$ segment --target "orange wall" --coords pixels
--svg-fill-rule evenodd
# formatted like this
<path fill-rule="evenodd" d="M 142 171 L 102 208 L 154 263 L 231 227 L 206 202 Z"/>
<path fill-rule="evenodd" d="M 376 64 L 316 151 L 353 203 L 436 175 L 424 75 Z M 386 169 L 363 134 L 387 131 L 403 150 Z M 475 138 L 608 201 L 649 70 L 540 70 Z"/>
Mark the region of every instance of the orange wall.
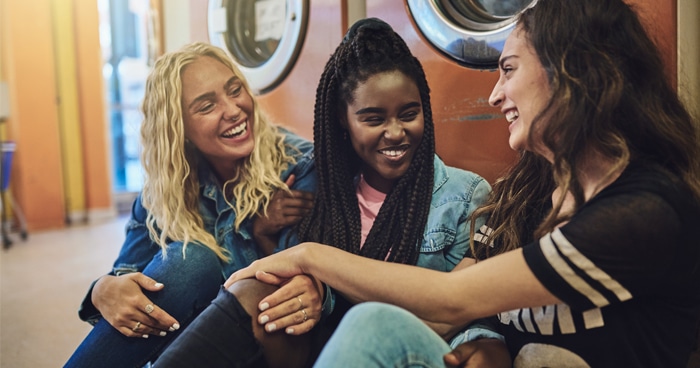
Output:
<path fill-rule="evenodd" d="M 7 139 L 15 140 L 17 144 L 11 176 L 11 189 L 26 217 L 28 229 L 56 228 L 64 225 L 64 204 L 57 103 L 53 50 L 51 9 L 49 0 L 35 0 L 31 2 L 3 0 L 2 26 L 5 44 L 3 55 L 10 99 L 10 108 L 11 114 L 7 122 Z"/>
<path fill-rule="evenodd" d="M 14 157 L 11 184 L 10 188 L 26 218 L 28 231 L 64 227 L 66 223 L 66 203 L 64 195 L 58 108 L 60 97 L 57 93 L 56 70 L 55 51 L 62 46 L 54 41 L 52 34 L 52 5 L 50 0 L 17 1 L 13 0 L 0 0 L 2 4 L 0 24 L 2 28 L 2 59 L 3 77 L 7 79 L 10 98 L 11 115 L 6 124 L 6 138 L 17 141 L 17 150 Z M 76 52 L 76 64 L 62 67 L 76 69 L 78 82 L 78 99 L 84 163 L 87 215 L 94 217 L 113 216 L 108 158 L 107 129 L 99 43 L 97 2 L 93 0 L 72 0 L 75 23 L 73 28 Z"/>
<path fill-rule="evenodd" d="M 109 149 L 107 108 L 104 83 L 102 76 L 102 60 L 99 39 L 99 15 L 96 0 L 75 0 L 75 15 L 76 58 L 77 64 L 80 114 L 84 162 L 86 196 L 86 204 L 89 221 L 112 217 L 114 213 L 112 193 L 112 182 L 110 174 L 110 165 Z"/>

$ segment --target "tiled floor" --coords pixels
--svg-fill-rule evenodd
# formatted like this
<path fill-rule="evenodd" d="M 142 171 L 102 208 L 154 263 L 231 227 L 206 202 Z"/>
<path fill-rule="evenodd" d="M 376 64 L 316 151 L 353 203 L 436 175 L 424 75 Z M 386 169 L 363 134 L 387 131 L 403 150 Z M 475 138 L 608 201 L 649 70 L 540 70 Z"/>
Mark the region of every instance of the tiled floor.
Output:
<path fill-rule="evenodd" d="M 88 324 L 78 319 L 77 308 L 92 280 L 109 271 L 124 238 L 125 217 L 120 217 L 106 223 L 93 225 L 75 225 L 63 230 L 29 233 L 27 241 L 21 241 L 18 234 L 10 233 L 13 243 L 9 249 L 0 250 L 0 367 L 23 368 L 61 367 L 91 328 Z"/>

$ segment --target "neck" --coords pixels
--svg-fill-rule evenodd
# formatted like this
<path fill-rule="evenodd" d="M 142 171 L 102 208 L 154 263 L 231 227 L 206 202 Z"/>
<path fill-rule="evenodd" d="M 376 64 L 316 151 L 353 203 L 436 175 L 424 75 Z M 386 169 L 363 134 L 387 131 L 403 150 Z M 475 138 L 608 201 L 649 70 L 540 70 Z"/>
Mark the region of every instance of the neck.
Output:
<path fill-rule="evenodd" d="M 578 178 L 583 188 L 585 201 L 587 201 L 616 180 L 621 174 L 627 165 L 627 163 L 621 164 L 616 160 L 606 156 L 596 151 L 586 156 L 581 163 L 578 174 Z"/>

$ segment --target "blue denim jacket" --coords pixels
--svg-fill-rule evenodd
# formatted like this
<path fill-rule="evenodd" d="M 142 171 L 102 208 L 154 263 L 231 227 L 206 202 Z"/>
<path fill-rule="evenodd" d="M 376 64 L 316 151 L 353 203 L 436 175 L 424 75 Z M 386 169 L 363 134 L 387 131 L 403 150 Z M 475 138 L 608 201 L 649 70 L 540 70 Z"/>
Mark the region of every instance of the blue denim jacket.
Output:
<path fill-rule="evenodd" d="M 235 231 L 233 224 L 236 218 L 236 213 L 226 202 L 220 187 L 212 170 L 207 164 L 199 167 L 200 187 L 199 211 L 204 223 L 204 228 L 215 237 L 217 243 L 230 252 L 230 262 L 222 265 L 222 280 L 238 269 L 245 267 L 263 255 L 256 245 L 252 235 L 252 219 L 247 219 L 242 222 L 239 230 Z M 151 239 L 146 225 L 147 211 L 143 206 L 139 195 L 133 204 L 131 217 L 126 225 L 126 238 L 109 275 L 118 275 L 142 271 L 162 249 Z M 292 189 L 315 192 L 316 179 L 312 172 L 312 164 L 305 154 L 313 149 L 313 143 L 290 132 L 282 129 L 285 134 L 286 152 L 297 160 L 296 164 L 290 165 L 281 175 L 282 180 L 286 180 L 291 174 L 295 174 L 296 178 Z M 100 314 L 91 302 L 93 282 L 79 309 L 80 318 L 89 322 L 95 322 Z"/>
<path fill-rule="evenodd" d="M 470 224 L 467 220 L 471 213 L 486 200 L 491 190 L 489 183 L 481 177 L 474 173 L 445 165 L 440 158 L 436 155 L 434 159 L 434 184 L 429 215 L 420 248 L 417 266 L 446 272 L 452 270 L 463 258 L 469 247 Z M 313 165 L 313 150 L 300 161 L 306 170 L 308 165 Z M 291 237 L 289 244 L 298 244 L 295 234 L 285 234 Z M 485 219 L 479 219 L 476 224 L 478 228 L 485 223 Z M 316 175 L 312 166 L 310 174 Z M 355 180 L 359 180 L 359 175 Z"/>
<path fill-rule="evenodd" d="M 434 184 L 429 214 L 420 247 L 417 266 L 445 272 L 451 271 L 464 257 L 469 248 L 470 232 L 470 223 L 468 219 L 472 212 L 486 201 L 491 191 L 491 186 L 485 179 L 472 172 L 448 166 L 436 155 L 434 159 Z M 324 316 L 331 314 L 335 304 L 335 294 L 327 288 L 327 296 L 324 305 Z M 485 223 L 485 219 L 478 219 L 476 223 L 477 229 Z"/>
<path fill-rule="evenodd" d="M 451 271 L 464 257 L 469 248 L 470 232 L 470 222 L 468 218 L 475 209 L 485 202 L 491 192 L 491 187 L 487 181 L 475 173 L 452 167 L 447 166 L 436 156 L 434 160 L 434 186 L 428 218 L 420 249 L 417 266 L 445 272 Z M 485 219 L 478 219 L 476 224 L 477 229 L 485 223 Z"/>

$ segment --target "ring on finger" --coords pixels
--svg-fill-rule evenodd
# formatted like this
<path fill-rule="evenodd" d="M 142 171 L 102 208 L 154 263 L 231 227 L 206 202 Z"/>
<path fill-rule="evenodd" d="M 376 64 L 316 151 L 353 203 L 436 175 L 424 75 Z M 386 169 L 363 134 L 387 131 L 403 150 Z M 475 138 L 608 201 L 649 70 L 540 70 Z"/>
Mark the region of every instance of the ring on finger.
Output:
<path fill-rule="evenodd" d="M 138 320 L 136 324 L 132 329 L 132 331 L 135 332 L 140 328 L 141 324 L 140 320 L 139 322 Z"/>
<path fill-rule="evenodd" d="M 303 314 L 303 322 L 307 321 L 308 320 L 308 316 L 305 310 L 306 309 L 301 309 L 301 311 Z"/>
<path fill-rule="evenodd" d="M 152 304 L 147 304 L 144 309 L 147 314 L 149 314 L 153 312 L 155 308 L 154 307 Z"/>
<path fill-rule="evenodd" d="M 299 306 L 299 310 L 302 310 L 303 308 L 303 304 L 301 299 L 300 296 L 297 296 L 297 300 L 298 300 L 300 305 Z"/>

